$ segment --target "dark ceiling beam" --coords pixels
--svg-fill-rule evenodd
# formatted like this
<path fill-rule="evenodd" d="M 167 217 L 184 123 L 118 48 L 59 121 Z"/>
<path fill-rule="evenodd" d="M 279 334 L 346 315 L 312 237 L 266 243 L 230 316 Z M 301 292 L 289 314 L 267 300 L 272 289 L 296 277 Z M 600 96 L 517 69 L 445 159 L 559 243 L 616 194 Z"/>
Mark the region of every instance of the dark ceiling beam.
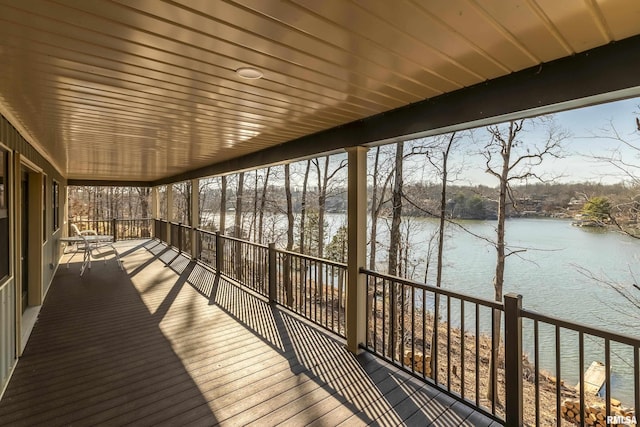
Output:
<path fill-rule="evenodd" d="M 640 86 L 640 35 L 514 73 L 479 84 L 435 97 L 387 112 L 283 143 L 279 145 L 240 157 L 158 180 L 152 185 L 159 185 L 207 176 L 219 175 L 292 160 L 337 150 L 347 147 L 397 139 L 411 135 L 418 135 L 462 125 L 476 126 L 504 120 L 506 115 L 524 117 L 602 102 L 606 99 L 591 98 L 597 96 Z M 584 100 L 573 105 L 563 104 L 574 100 Z"/>
<path fill-rule="evenodd" d="M 144 181 L 136 181 L 98 180 L 71 179 L 70 179 L 67 179 L 67 186 L 95 186 L 118 187 L 151 187 L 153 183 Z"/>

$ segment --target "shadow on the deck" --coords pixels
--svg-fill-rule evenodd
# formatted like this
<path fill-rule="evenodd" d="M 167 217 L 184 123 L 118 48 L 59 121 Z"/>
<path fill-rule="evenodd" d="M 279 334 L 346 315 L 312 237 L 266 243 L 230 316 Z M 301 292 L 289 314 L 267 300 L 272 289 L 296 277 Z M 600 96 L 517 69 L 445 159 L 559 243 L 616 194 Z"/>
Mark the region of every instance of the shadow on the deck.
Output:
<path fill-rule="evenodd" d="M 67 269 L 60 267 L 27 347 L 0 405 L 0 425 L 95 425 L 99 424 L 120 425 L 130 423 L 137 425 L 274 425 L 282 423 L 293 425 L 377 424 L 382 425 L 490 425 L 491 421 L 423 383 L 366 353 L 357 357 L 346 351 L 342 342 L 226 280 L 216 278 L 212 271 L 153 240 L 136 245 L 125 241 L 120 249 L 126 272 L 119 271 L 114 262 L 98 263 L 80 279 L 77 263 Z"/>

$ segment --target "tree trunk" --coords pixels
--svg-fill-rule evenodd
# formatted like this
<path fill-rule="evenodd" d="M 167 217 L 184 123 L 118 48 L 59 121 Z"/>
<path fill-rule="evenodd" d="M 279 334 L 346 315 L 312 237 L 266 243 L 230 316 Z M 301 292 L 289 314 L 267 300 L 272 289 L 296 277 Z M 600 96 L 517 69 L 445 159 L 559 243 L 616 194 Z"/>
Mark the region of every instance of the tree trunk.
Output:
<path fill-rule="evenodd" d="M 113 187 L 109 187 L 107 191 L 107 195 L 106 208 L 108 219 L 113 219 L 114 217 L 114 205 L 113 207 L 114 196 Z"/>
<path fill-rule="evenodd" d="M 325 230 L 324 223 L 324 219 L 326 208 L 327 189 L 329 177 L 328 166 L 329 168 L 329 156 L 325 156 L 324 170 L 322 174 L 320 170 L 319 163 L 317 163 L 318 197 L 318 245 L 317 256 L 321 259 L 324 255 L 324 236 Z M 322 301 L 323 291 L 323 275 L 321 270 L 317 276 L 315 296 L 317 300 Z"/>
<path fill-rule="evenodd" d="M 258 225 L 258 243 L 263 243 L 263 226 L 264 212 L 266 204 L 266 196 L 271 169 L 271 167 L 268 167 L 265 174 L 262 191 L 260 202 L 259 216 Z"/>
<path fill-rule="evenodd" d="M 404 142 L 399 142 L 396 147 L 395 164 L 395 172 L 392 199 L 392 222 L 390 234 L 390 242 L 388 266 L 388 274 L 393 275 L 398 275 L 398 263 L 400 240 L 400 230 L 402 209 L 403 165 L 403 160 Z M 392 290 L 392 297 L 390 301 L 390 320 L 393 325 L 392 329 L 394 332 L 389 342 L 389 355 L 393 358 L 401 357 L 402 341 L 401 328 L 403 320 L 401 317 L 402 313 L 402 305 L 401 301 L 402 285 L 396 284 Z"/>
<path fill-rule="evenodd" d="M 259 243 L 257 240 L 257 227 L 258 205 L 258 171 L 256 170 L 254 174 L 254 181 L 253 204 L 253 210 L 252 215 L 249 232 L 249 236 L 252 236 L 252 240 Z"/>
<path fill-rule="evenodd" d="M 192 211 L 191 194 L 191 188 L 192 186 L 191 181 L 187 181 L 183 187 L 184 189 L 184 198 L 186 206 L 183 211 L 183 217 L 181 223 L 191 226 Z"/>
<path fill-rule="evenodd" d="M 504 141 L 501 152 L 502 162 L 502 166 L 500 174 L 497 220 L 497 239 L 496 246 L 497 258 L 494 281 L 494 297 L 496 302 L 501 302 L 503 297 L 504 273 L 506 256 L 505 253 L 505 232 L 506 210 L 510 160 L 512 145 L 516 137 L 517 131 L 514 127 L 514 122 L 510 122 L 508 139 Z M 490 359 L 489 372 L 490 377 L 488 386 L 487 397 L 490 401 L 494 399 L 498 402 L 497 387 L 496 382 L 491 374 L 495 368 L 499 356 L 501 333 L 500 329 L 501 321 L 501 311 L 497 310 L 493 318 L 493 323 L 492 327 L 495 332 L 495 342 L 492 342 L 492 354 Z"/>
<path fill-rule="evenodd" d="M 291 251 L 293 247 L 294 231 L 294 220 L 290 178 L 290 168 L 289 164 L 285 164 L 285 188 L 287 208 L 287 217 L 288 221 L 287 232 L 287 243 L 286 250 Z M 288 307 L 293 305 L 293 296 L 291 270 L 291 257 L 287 254 L 284 259 L 284 284 L 287 302 Z"/>
<path fill-rule="evenodd" d="M 147 187 L 137 190 L 140 197 L 140 202 L 141 216 L 144 220 L 149 217 L 149 198 L 151 189 Z M 142 237 L 148 237 L 151 235 L 149 226 L 146 222 L 143 226 Z"/>
<path fill-rule="evenodd" d="M 398 256 L 400 241 L 400 230 L 402 207 L 402 176 L 403 150 L 404 142 L 397 143 L 395 162 L 395 172 L 392 197 L 392 222 L 390 234 L 390 241 L 388 265 L 388 273 L 391 275 L 398 275 Z"/>
<path fill-rule="evenodd" d="M 132 188 L 128 186 L 127 191 L 128 196 L 127 199 L 128 215 L 128 219 L 133 219 L 134 217 L 133 199 L 132 194 Z"/>
<path fill-rule="evenodd" d="M 243 198 L 244 182 L 244 171 L 238 174 L 238 184 L 236 194 L 236 196 L 234 230 L 234 236 L 240 239 L 243 239 L 242 226 Z M 234 262 L 236 269 L 236 276 L 238 280 L 242 281 L 243 262 L 242 257 L 242 248 L 240 242 L 234 242 L 235 252 Z"/>
<path fill-rule="evenodd" d="M 305 232 L 306 210 L 306 202 L 307 192 L 308 180 L 311 164 L 311 160 L 307 160 L 306 168 L 303 181 L 301 204 L 300 235 L 299 252 L 301 253 L 305 253 Z"/>
<path fill-rule="evenodd" d="M 222 234 L 225 234 L 226 228 L 226 217 L 227 181 L 226 176 L 223 175 L 221 178 L 221 184 L 220 207 L 220 224 L 219 229 Z"/>
<path fill-rule="evenodd" d="M 198 200 L 198 227 L 202 228 L 204 224 L 203 223 L 205 210 L 206 210 L 208 191 L 207 192 L 208 187 L 206 183 L 199 181 L 199 185 L 198 192 L 199 195 Z"/>
<path fill-rule="evenodd" d="M 442 152 L 443 158 L 441 174 L 442 181 L 440 207 L 440 211 L 438 235 L 437 271 L 436 280 L 436 286 L 441 288 L 442 280 L 443 257 L 444 239 L 444 234 L 447 197 L 448 163 L 448 158 L 455 136 L 455 132 L 453 132 L 450 137 L 446 150 Z M 438 333 L 439 321 L 436 317 L 434 311 L 434 325 L 431 344 L 431 370 L 433 378 L 436 378 L 435 371 L 436 367 L 434 363 L 437 349 L 434 344 L 436 340 L 436 334 Z M 439 306 L 440 302 L 439 294 L 436 294 L 434 300 L 434 307 Z M 425 283 L 426 281 L 426 273 L 425 275 Z"/>
<path fill-rule="evenodd" d="M 326 203 L 328 180 L 329 155 L 325 159 L 323 174 L 320 174 L 320 170 L 318 170 L 318 191 L 319 189 L 318 197 L 318 252 L 317 256 L 321 259 L 324 255 L 324 236 L 325 230 L 324 223 L 324 219 L 326 208 Z"/>
<path fill-rule="evenodd" d="M 373 172 L 373 179 L 371 209 L 371 219 L 370 242 L 370 250 L 369 269 L 375 272 L 376 262 L 376 255 L 377 243 L 376 239 L 377 227 L 377 222 L 379 214 L 378 203 L 378 181 L 379 167 L 380 147 L 379 145 L 376 149 Z M 383 198 L 382 194 L 381 198 Z"/>
<path fill-rule="evenodd" d="M 371 213 L 370 211 L 371 221 L 371 225 L 369 241 L 370 243 L 369 269 L 375 272 L 376 264 L 376 258 L 377 242 L 376 238 L 377 232 L 377 221 L 379 216 L 378 199 L 378 181 L 379 169 L 380 147 L 379 145 L 376 149 L 374 164 L 372 182 L 373 180 L 372 190 Z M 372 313 L 367 313 L 367 315 L 377 316 L 374 303 L 375 297 L 377 293 L 376 279 L 370 276 L 368 286 L 370 290 L 367 295 L 368 305 L 372 309 Z M 367 331 L 367 334 L 377 334 L 377 331 Z M 381 195 L 382 200 L 385 195 Z"/>

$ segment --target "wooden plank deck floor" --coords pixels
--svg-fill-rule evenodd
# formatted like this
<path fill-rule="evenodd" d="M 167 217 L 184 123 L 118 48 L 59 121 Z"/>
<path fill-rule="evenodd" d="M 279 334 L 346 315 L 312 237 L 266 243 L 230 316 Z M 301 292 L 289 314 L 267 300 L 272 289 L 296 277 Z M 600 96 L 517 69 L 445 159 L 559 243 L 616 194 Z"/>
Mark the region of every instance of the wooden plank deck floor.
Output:
<path fill-rule="evenodd" d="M 338 425 L 482 426 L 499 425 L 455 400 L 367 353 L 356 357 L 345 350 L 343 342 L 226 281 L 215 282 L 212 272 L 154 241 L 120 242 L 125 271 L 118 270 L 114 262 L 96 263 L 81 279 L 77 262 L 67 269 L 61 264 L 30 339 L 0 405 L 0 425 L 23 426 L 43 425 L 56 426 L 134 425 L 138 426 L 285 425 L 333 426 Z"/>

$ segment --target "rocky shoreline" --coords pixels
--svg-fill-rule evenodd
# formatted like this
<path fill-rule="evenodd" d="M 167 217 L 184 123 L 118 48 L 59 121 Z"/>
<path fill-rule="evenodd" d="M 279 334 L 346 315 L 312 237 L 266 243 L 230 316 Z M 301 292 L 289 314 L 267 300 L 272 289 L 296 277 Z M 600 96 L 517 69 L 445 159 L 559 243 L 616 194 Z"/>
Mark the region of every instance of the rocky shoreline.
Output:
<path fill-rule="evenodd" d="M 491 337 L 483 334 L 479 336 L 479 366 L 476 370 L 475 362 L 476 358 L 475 335 L 466 332 L 464 342 L 464 364 L 461 358 L 461 332 L 459 328 L 451 328 L 450 333 L 451 350 L 447 359 L 447 324 L 440 322 L 438 329 L 439 350 L 438 359 L 438 382 L 442 385 L 449 383 L 451 391 L 462 395 L 462 379 L 464 378 L 465 398 L 476 402 L 476 384 L 479 386 L 478 403 L 491 413 L 492 402 L 486 398 L 488 392 L 491 345 Z M 586 426 L 599 426 L 618 425 L 614 423 L 606 424 L 606 400 L 585 392 L 585 409 L 580 412 L 580 395 L 575 386 L 570 386 L 560 379 L 561 418 L 571 423 L 580 424 L 580 418 L 584 417 Z M 557 403 L 557 378 L 542 369 L 538 374 L 539 390 L 539 410 L 538 415 L 540 425 L 554 425 L 558 424 Z M 523 416 L 525 425 L 536 425 L 535 368 L 526 355 L 523 355 Z M 423 348 L 422 342 L 414 342 L 414 351 L 407 349 L 410 345 L 404 347 L 402 362 L 405 367 L 424 377 L 433 378 L 432 365 L 428 342 L 425 347 L 427 355 L 418 349 Z M 504 357 L 500 354 L 497 365 L 497 380 L 498 400 L 495 406 L 497 416 L 504 417 L 505 382 Z M 616 420 L 634 416 L 634 410 L 623 405 L 617 399 L 612 399 L 611 415 L 621 417 Z M 479 379 L 476 383 L 476 371 L 479 371 Z M 427 329 L 427 336 L 431 336 L 431 329 Z M 451 362 L 447 367 L 447 360 Z M 461 372 L 464 365 L 464 374 Z"/>

